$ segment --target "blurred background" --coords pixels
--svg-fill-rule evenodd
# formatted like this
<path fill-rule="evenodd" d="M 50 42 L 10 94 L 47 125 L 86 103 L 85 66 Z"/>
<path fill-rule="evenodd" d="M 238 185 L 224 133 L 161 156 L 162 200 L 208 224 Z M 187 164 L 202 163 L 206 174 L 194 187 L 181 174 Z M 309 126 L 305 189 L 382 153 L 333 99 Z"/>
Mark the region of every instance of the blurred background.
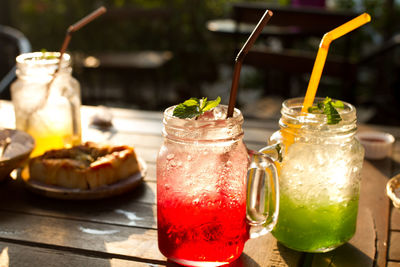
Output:
<path fill-rule="evenodd" d="M 234 62 L 237 53 L 266 8 L 273 10 L 274 15 L 243 64 L 239 88 L 238 105 L 246 115 L 267 120 L 275 120 L 280 117 L 279 111 L 282 100 L 291 97 L 304 96 L 321 38 L 325 32 L 366 11 L 373 17 L 371 23 L 333 42 L 329 50 L 328 58 L 317 94 L 322 97 L 328 96 L 348 101 L 356 105 L 360 122 L 393 125 L 400 125 L 400 50 L 400 0 L 269 0 L 259 1 L 211 0 L 0 0 L 0 24 L 4 32 L 9 27 L 22 33 L 30 43 L 32 51 L 59 51 L 67 27 L 103 4 L 109 10 L 106 14 L 74 34 L 68 49 L 73 58 L 73 75 L 81 84 L 83 104 L 145 109 L 150 110 L 160 110 L 189 98 L 206 96 L 211 99 L 221 95 L 224 103 L 228 102 Z M 16 52 L 0 33 L 0 80 L 4 77 L 14 65 Z M 10 99 L 8 84 L 0 93 L 0 99 Z"/>

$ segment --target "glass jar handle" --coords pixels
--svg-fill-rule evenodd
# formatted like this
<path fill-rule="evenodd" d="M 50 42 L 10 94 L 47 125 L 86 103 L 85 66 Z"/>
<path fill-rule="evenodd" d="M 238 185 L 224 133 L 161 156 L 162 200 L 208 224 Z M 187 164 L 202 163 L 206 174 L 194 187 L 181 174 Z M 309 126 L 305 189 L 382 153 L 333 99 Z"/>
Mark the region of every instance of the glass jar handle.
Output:
<path fill-rule="evenodd" d="M 273 229 L 278 219 L 279 207 L 279 186 L 277 170 L 273 160 L 268 156 L 259 152 L 249 151 L 249 155 L 251 156 L 251 162 L 248 169 L 247 176 L 247 221 L 250 226 L 249 234 L 250 238 L 255 238 L 268 233 Z"/>

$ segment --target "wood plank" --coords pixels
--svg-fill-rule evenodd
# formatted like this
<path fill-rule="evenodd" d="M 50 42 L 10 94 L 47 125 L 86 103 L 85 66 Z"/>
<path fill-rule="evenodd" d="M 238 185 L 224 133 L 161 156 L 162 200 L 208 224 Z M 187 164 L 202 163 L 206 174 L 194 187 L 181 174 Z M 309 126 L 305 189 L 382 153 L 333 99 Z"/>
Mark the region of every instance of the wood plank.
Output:
<path fill-rule="evenodd" d="M 14 212 L 59 218 L 92 222 L 97 222 L 105 224 L 112 224 L 126 226 L 135 226 L 152 229 L 156 229 L 156 195 L 156 184 L 152 183 L 145 183 L 136 189 L 123 195 L 107 199 L 88 201 L 74 201 L 51 199 L 36 195 L 25 190 L 20 180 L 16 181 L 11 180 L 7 183 L 3 183 L 0 187 L 0 210 Z"/>
<path fill-rule="evenodd" d="M 127 119 L 131 121 L 140 120 L 147 120 L 159 123 L 162 123 L 163 116 L 163 112 L 157 111 L 152 111 L 124 108 L 108 107 L 111 113 L 113 118 L 115 118 L 121 122 Z M 244 124 L 244 128 L 258 128 L 272 130 L 274 131 L 280 128 L 276 120 L 264 119 L 256 119 L 248 117 L 245 117 Z M 90 106 L 84 105 L 81 109 L 82 125 L 86 126 L 90 124 L 90 120 L 98 111 L 98 106 Z M 0 100 L 0 107 L 3 115 L 7 114 L 10 118 L 9 125 L 14 125 L 13 119 L 14 115 L 14 112 L 12 104 L 10 101 Z"/>
<path fill-rule="evenodd" d="M 37 216 L 0 211 L 0 228 L 0 240 L 25 241 L 23 242 L 35 243 L 72 249 L 86 250 L 87 253 L 94 252 L 110 253 L 122 256 L 124 255 L 141 259 L 165 261 L 165 259 L 158 250 L 157 243 L 157 234 L 156 230 L 133 227 L 128 227 L 80 221 L 68 220 L 41 216 Z"/>
<path fill-rule="evenodd" d="M 391 214 L 391 219 L 390 228 L 391 230 L 395 230 L 400 231 L 400 209 L 395 209 L 397 208 L 392 207 Z"/>
<path fill-rule="evenodd" d="M 269 251 L 269 253 L 268 257 L 264 257 L 266 258 L 266 265 L 264 266 L 284 267 L 299 266 L 299 262 L 300 262 L 303 256 L 303 253 L 289 249 L 279 243 L 276 239 L 272 237 L 274 239 L 269 241 L 270 244 L 269 247 L 273 251 Z M 256 246 L 254 249 L 257 250 Z"/>
<path fill-rule="evenodd" d="M 90 141 L 102 143 L 106 143 L 118 145 L 128 145 L 136 147 L 149 148 L 158 150 L 161 146 L 163 142 L 163 138 L 161 137 L 161 133 L 158 135 L 152 135 L 136 133 L 131 133 L 108 131 L 101 131 L 91 127 L 86 131 L 86 133 L 83 137 L 83 141 Z"/>
<path fill-rule="evenodd" d="M 391 159 L 392 161 L 392 172 L 391 176 L 393 176 L 399 173 L 400 173 L 400 138 L 399 136 L 393 147 Z"/>
<path fill-rule="evenodd" d="M 96 114 L 97 111 L 98 113 L 98 108 L 100 107 L 104 107 L 108 108 L 111 113 L 113 118 L 122 118 L 137 119 L 141 119 L 157 121 L 162 121 L 163 117 L 163 112 L 157 111 L 140 110 L 136 109 L 126 108 L 121 108 L 106 106 L 98 105 L 100 106 L 95 106 L 83 105 L 81 109 L 82 115 L 89 118 Z M 9 103 L 11 102 L 5 101 L 3 101 Z"/>
<path fill-rule="evenodd" d="M 83 135 L 83 141 L 90 141 L 102 143 L 107 143 L 116 145 L 121 144 L 130 145 L 136 147 L 155 149 L 158 150 L 161 146 L 163 142 L 163 139 L 160 132 L 158 135 L 152 135 L 140 133 L 129 133 L 118 131 L 110 130 L 112 131 L 101 131 L 92 127 L 88 127 Z M 247 130 L 246 128 L 245 131 L 244 142 L 249 146 L 255 146 L 260 148 L 267 145 L 267 140 L 272 133 L 272 131 L 257 131 L 253 129 Z"/>
<path fill-rule="evenodd" d="M 157 234 L 155 230 L 142 229 L 134 227 L 125 227 L 70 220 L 63 220 L 63 219 L 12 213 L 0 211 L 0 217 L 8 219 L 0 221 L 0 241 L 6 241 L 16 243 L 21 243 L 33 246 L 35 245 L 48 248 L 52 248 L 63 251 L 68 250 L 76 253 L 95 254 L 103 253 L 112 254 L 114 258 L 123 258 L 130 257 L 138 261 L 154 261 L 162 263 L 165 259 L 158 250 L 157 243 Z M 244 253 L 240 258 L 233 266 L 268 266 L 264 264 L 269 260 L 269 251 L 272 251 L 270 244 L 271 236 L 269 235 L 260 238 L 248 241 Z"/>
<path fill-rule="evenodd" d="M 247 263 L 239 266 L 252 266 L 256 267 L 261 266 L 274 266 L 276 267 L 297 266 L 300 258 L 301 257 L 301 253 L 287 249 L 286 247 L 279 245 L 276 240 L 271 234 L 269 234 L 247 241 L 245 245 L 244 252 L 240 259 L 244 260 L 247 256 L 249 258 Z"/>
<path fill-rule="evenodd" d="M 400 232 L 398 232 L 392 231 L 390 235 L 390 246 L 389 250 L 388 257 L 389 260 L 400 261 Z"/>
<path fill-rule="evenodd" d="M 389 199 L 385 196 L 386 185 L 388 177 L 385 173 L 389 172 L 389 170 L 379 168 L 378 170 L 377 165 L 365 160 L 362 172 L 362 181 L 361 188 L 363 196 L 362 197 L 366 200 L 361 208 L 367 208 L 371 210 L 375 225 L 375 230 L 377 239 L 376 244 L 376 262 L 378 266 L 386 266 L 387 249 L 389 226 L 389 220 L 390 204 Z M 363 197 L 367 196 L 367 198 Z"/>
<path fill-rule="evenodd" d="M 4 267 L 13 266 L 25 267 L 36 266 L 56 267 L 63 266 L 85 266 L 108 267 L 126 267 L 131 266 L 144 267 L 149 266 L 149 263 L 137 262 L 138 261 L 109 258 L 101 258 L 89 256 L 70 253 L 72 252 L 49 249 L 3 242 L 0 242 L 0 266 Z"/>
<path fill-rule="evenodd" d="M 400 267 L 400 262 L 398 262 L 388 261 L 387 267 Z"/>
<path fill-rule="evenodd" d="M 145 120 L 153 120 L 162 123 L 162 112 L 127 109 L 116 108 L 112 107 L 111 111 L 114 117 L 120 121 L 118 124 L 126 119 L 131 119 L 130 123 L 136 119 Z M 1 118 L 0 125 L 3 127 L 13 128 L 15 127 L 13 106 L 10 101 L 0 100 L 0 110 Z M 279 129 L 278 121 L 264 120 L 245 118 L 244 128 L 255 128 L 266 129 L 272 132 Z M 398 139 L 400 136 L 400 128 L 398 127 L 377 125 L 364 125 L 362 124 L 358 126 L 360 131 L 377 130 L 388 132 L 392 134 Z M 89 125 L 90 119 L 97 110 L 97 106 L 82 106 L 81 112 L 82 116 L 82 125 L 85 126 Z"/>
<path fill-rule="evenodd" d="M 15 128 L 15 118 L 13 106 L 12 107 L 11 102 L 7 101 L 0 101 L 0 127 L 9 128 Z"/>
<path fill-rule="evenodd" d="M 157 182 L 156 173 L 156 164 L 154 163 L 147 163 L 147 173 L 145 177 L 145 180 L 149 182 L 153 182 L 155 183 Z"/>

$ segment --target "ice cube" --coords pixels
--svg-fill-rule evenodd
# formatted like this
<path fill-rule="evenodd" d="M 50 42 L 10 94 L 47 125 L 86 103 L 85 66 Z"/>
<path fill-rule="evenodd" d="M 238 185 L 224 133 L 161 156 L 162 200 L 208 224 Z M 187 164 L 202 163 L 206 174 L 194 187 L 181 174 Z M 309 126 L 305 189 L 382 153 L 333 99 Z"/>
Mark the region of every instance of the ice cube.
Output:
<path fill-rule="evenodd" d="M 30 127 L 34 128 L 33 132 L 42 133 L 39 135 L 58 134 L 72 134 L 72 118 L 71 107 L 68 100 L 63 97 L 50 97 L 47 102 L 45 107 L 36 111 L 30 115 Z"/>
<path fill-rule="evenodd" d="M 212 110 L 204 112 L 202 115 L 198 116 L 197 120 L 222 120 L 226 119 L 226 114 L 227 110 L 226 107 L 222 106 L 218 106 L 212 109 Z"/>

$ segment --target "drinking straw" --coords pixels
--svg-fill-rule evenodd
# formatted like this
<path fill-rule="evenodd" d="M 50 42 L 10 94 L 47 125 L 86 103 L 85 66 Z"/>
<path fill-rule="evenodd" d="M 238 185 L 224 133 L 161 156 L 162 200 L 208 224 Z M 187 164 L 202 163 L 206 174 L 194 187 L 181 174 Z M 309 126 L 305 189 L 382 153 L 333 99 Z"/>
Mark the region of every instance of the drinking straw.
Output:
<path fill-rule="evenodd" d="M 61 47 L 60 52 L 58 67 L 55 71 L 52 78 L 48 84 L 46 92 L 45 97 L 42 101 L 28 116 L 25 125 L 25 129 L 29 129 L 30 116 L 39 110 L 44 107 L 45 103 L 47 102 L 51 87 L 56 77 L 58 72 L 61 68 L 62 59 L 71 39 L 72 34 L 80 29 L 98 17 L 106 12 L 106 7 L 102 6 L 97 9 L 80 20 L 74 24 L 68 27 L 67 32 Z M 75 109 L 72 102 L 70 101 L 72 117 L 73 119 L 73 131 L 76 135 L 78 131 L 78 123 L 75 118 Z"/>
<path fill-rule="evenodd" d="M 228 109 L 227 114 L 227 118 L 232 117 L 233 115 L 235 105 L 236 101 L 238 87 L 240 75 L 241 67 L 243 61 L 248 52 L 269 20 L 273 16 L 273 12 L 267 9 L 260 20 L 247 40 L 242 48 L 237 55 L 235 61 L 234 70 L 231 88 Z"/>
<path fill-rule="evenodd" d="M 105 7 L 103 6 L 102 6 L 97 9 L 80 20 L 74 24 L 68 27 L 67 32 L 61 47 L 58 67 L 55 72 L 53 78 L 49 84 L 49 88 L 50 87 L 55 78 L 57 73 L 61 68 L 61 64 L 63 56 L 68 46 L 71 39 L 73 33 L 77 31 L 89 23 L 103 14 L 107 11 Z M 71 110 L 71 115 L 73 120 L 72 123 L 72 129 L 74 134 L 78 134 L 78 123 L 76 119 L 75 109 L 72 102 L 70 100 Z M 46 91 L 49 92 L 49 90 Z"/>
<path fill-rule="evenodd" d="M 77 31 L 87 24 L 106 12 L 106 7 L 102 6 L 97 9 L 80 20 L 74 24 L 68 27 L 67 32 L 61 47 L 60 51 L 60 55 L 59 66 L 56 72 L 60 69 L 62 58 L 68 46 L 71 39 L 73 33 Z"/>
<path fill-rule="evenodd" d="M 364 13 L 357 17 L 326 33 L 321 40 L 319 48 L 314 64 L 311 76 L 309 82 L 305 98 L 303 102 L 301 113 L 305 115 L 308 111 L 308 108 L 312 106 L 320 80 L 330 44 L 334 40 L 363 25 L 371 20 L 370 14 Z M 286 152 L 290 145 L 294 143 L 294 137 L 297 131 L 302 125 L 296 124 L 291 124 L 289 128 L 281 131 L 283 137 L 285 150 Z"/>
<path fill-rule="evenodd" d="M 312 106 L 320 80 L 327 55 L 330 44 L 332 41 L 354 30 L 370 21 L 371 19 L 370 14 L 364 13 L 357 17 L 328 32 L 324 35 L 321 41 L 315 61 L 303 104 L 302 111 L 303 114 L 307 112 L 308 108 Z"/>

